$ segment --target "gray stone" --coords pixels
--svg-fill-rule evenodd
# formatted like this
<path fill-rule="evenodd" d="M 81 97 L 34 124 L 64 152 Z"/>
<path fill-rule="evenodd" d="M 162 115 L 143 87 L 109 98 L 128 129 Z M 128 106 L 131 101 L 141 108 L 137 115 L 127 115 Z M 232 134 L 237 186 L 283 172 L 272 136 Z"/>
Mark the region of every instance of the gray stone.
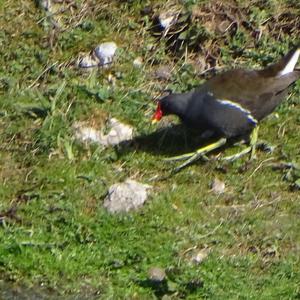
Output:
<path fill-rule="evenodd" d="M 99 61 L 94 58 L 93 55 L 89 55 L 82 57 L 78 62 L 78 66 L 81 68 L 90 68 L 97 67 L 99 65 Z"/>
<path fill-rule="evenodd" d="M 164 80 L 169 80 L 171 77 L 171 68 L 169 66 L 163 65 L 159 67 L 155 72 L 155 76 L 157 79 Z"/>
<path fill-rule="evenodd" d="M 166 274 L 164 269 L 159 267 L 151 267 L 148 272 L 148 276 L 151 281 L 157 282 L 161 282 L 166 278 Z"/>
<path fill-rule="evenodd" d="M 129 212 L 130 211 L 135 210 L 142 206 L 147 199 L 149 190 L 151 186 L 139 183 L 136 181 L 129 179 L 128 178 L 125 182 L 121 183 L 117 183 L 113 185 L 109 189 L 108 194 L 104 200 L 103 206 L 111 213 Z"/>
<path fill-rule="evenodd" d="M 95 55 L 99 60 L 100 61 L 100 65 L 106 65 L 112 63 L 113 58 L 117 49 L 117 47 L 116 43 L 112 42 L 106 42 L 97 46 L 94 51 Z"/>
<path fill-rule="evenodd" d="M 106 43 L 102 43 L 95 47 L 95 49 L 89 54 L 82 57 L 78 60 L 78 67 L 83 68 L 87 68 L 102 67 L 100 66 L 106 67 L 112 63 L 114 58 L 117 47 L 116 43 L 112 42 L 104 42 Z"/>

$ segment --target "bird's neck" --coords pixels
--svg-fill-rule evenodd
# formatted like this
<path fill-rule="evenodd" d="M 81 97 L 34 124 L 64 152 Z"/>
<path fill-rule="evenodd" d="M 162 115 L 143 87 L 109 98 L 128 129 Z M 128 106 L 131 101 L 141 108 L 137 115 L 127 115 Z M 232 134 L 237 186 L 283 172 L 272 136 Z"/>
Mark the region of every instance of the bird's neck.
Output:
<path fill-rule="evenodd" d="M 184 119 L 187 111 L 188 111 L 189 106 L 192 99 L 193 92 L 194 91 L 180 94 L 174 94 L 170 102 L 170 109 L 171 113 L 176 115 L 182 119 Z"/>

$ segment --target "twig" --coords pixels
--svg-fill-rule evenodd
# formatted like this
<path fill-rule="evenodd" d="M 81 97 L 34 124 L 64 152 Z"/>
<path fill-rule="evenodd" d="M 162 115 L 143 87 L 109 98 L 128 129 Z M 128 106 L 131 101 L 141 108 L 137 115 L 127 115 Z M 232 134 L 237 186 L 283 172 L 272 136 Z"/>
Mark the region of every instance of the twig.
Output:
<path fill-rule="evenodd" d="M 37 83 L 39 79 L 53 67 L 59 62 L 57 60 L 56 62 L 49 66 L 40 74 L 39 75 L 33 82 L 33 83 L 29 85 L 26 89 L 30 89 L 31 88 Z"/>
<path fill-rule="evenodd" d="M 224 221 L 222 220 L 213 230 L 204 235 L 197 237 L 197 239 L 201 239 L 209 236 L 213 234 L 223 225 Z"/>
<path fill-rule="evenodd" d="M 281 196 L 276 197 L 273 201 L 272 199 L 272 201 L 264 202 L 261 201 L 255 205 L 254 210 L 256 210 L 265 206 L 271 205 L 275 203 L 277 203 L 283 200 Z"/>
<path fill-rule="evenodd" d="M 189 252 L 194 250 L 198 248 L 198 245 L 196 245 L 194 246 L 189 248 L 185 250 L 182 254 L 183 256 L 187 254 Z"/>
<path fill-rule="evenodd" d="M 267 159 L 262 161 L 258 166 L 252 173 L 248 178 L 247 181 L 251 178 L 252 178 L 253 175 L 261 168 L 263 164 L 269 161 L 274 160 L 274 157 L 271 157 Z"/>

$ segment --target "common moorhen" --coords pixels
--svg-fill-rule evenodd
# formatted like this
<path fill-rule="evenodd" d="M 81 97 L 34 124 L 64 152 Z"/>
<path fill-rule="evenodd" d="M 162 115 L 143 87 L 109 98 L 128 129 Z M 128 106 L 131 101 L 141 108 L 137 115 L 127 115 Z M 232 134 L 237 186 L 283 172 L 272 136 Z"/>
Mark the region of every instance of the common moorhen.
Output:
<path fill-rule="evenodd" d="M 228 139 L 244 136 L 251 133 L 250 138 L 250 146 L 243 151 L 225 159 L 233 160 L 244 154 L 251 152 L 251 157 L 253 157 L 255 152 L 255 145 L 257 141 L 258 122 L 271 113 L 281 102 L 285 98 L 289 87 L 300 78 L 300 69 L 295 69 L 300 53 L 300 46 L 298 46 L 276 63 L 268 66 L 265 69 L 257 70 L 233 69 L 217 75 L 194 90 L 189 92 L 178 94 L 171 94 L 159 100 L 156 111 L 153 117 L 153 123 L 157 122 L 164 116 L 171 114 L 175 114 L 189 127 L 203 131 L 208 129 L 223 137 L 216 142 L 205 147 L 199 149 L 195 152 L 186 154 L 172 158 L 170 160 L 175 160 L 188 159 L 176 169 L 179 170 L 204 155 L 208 152 L 220 147 L 226 143 Z"/>

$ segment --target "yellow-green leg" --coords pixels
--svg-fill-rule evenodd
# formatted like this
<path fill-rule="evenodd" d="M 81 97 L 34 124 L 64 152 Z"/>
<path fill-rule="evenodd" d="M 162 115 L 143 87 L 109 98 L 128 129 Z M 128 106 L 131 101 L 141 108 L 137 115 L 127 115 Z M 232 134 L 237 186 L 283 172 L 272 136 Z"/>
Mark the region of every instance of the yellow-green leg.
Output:
<path fill-rule="evenodd" d="M 256 157 L 256 146 L 258 138 L 258 132 L 259 128 L 257 125 L 253 130 L 250 136 L 250 144 L 248 147 L 241 151 L 233 155 L 221 158 L 221 160 L 229 161 L 233 161 L 241 157 L 246 154 L 250 153 L 250 159 L 255 159 Z"/>
<path fill-rule="evenodd" d="M 170 158 L 165 159 L 165 161 L 176 161 L 186 159 L 186 161 L 178 167 L 173 170 L 176 172 L 177 172 L 181 170 L 183 168 L 197 160 L 201 157 L 205 157 L 205 154 L 223 146 L 226 142 L 227 141 L 226 138 L 221 138 L 221 139 L 214 143 L 208 145 L 197 150 L 197 151 Z"/>
<path fill-rule="evenodd" d="M 256 157 L 256 145 L 258 140 L 258 136 L 259 126 L 256 126 L 253 130 L 250 136 L 250 144 L 251 150 L 250 159 L 255 159 Z"/>

